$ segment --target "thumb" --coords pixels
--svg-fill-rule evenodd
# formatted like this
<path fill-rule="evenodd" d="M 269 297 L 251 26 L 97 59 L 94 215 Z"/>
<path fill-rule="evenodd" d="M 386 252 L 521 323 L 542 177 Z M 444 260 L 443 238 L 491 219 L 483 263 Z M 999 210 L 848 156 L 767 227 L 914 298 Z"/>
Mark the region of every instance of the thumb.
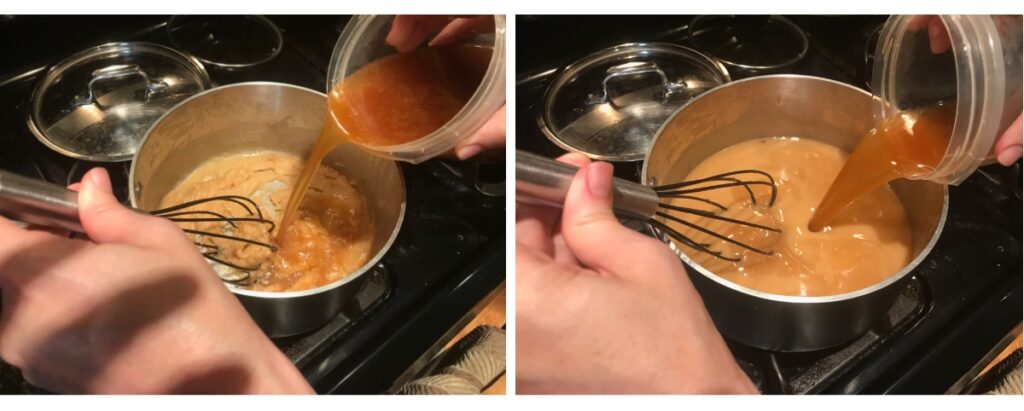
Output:
<path fill-rule="evenodd" d="M 1016 120 L 1010 125 L 997 142 L 994 150 L 997 155 L 997 159 L 1002 165 L 1007 166 L 1011 165 L 1019 159 L 1020 159 L 1024 150 L 1022 150 L 1022 139 L 1024 135 L 1024 124 L 1022 124 L 1022 116 L 1018 116 Z"/>
<path fill-rule="evenodd" d="M 580 169 L 571 184 L 566 200 L 562 218 L 562 233 L 567 245 L 582 264 L 604 274 L 625 277 L 644 271 L 651 260 L 662 260 L 656 257 L 659 252 L 667 251 L 660 242 L 629 229 L 621 224 L 612 211 L 612 165 L 602 162 L 594 162 Z"/>
<path fill-rule="evenodd" d="M 458 144 L 455 149 L 456 156 L 460 160 L 467 160 L 483 150 L 488 149 L 504 147 L 506 138 L 505 106 L 502 106 L 484 125 L 484 126 L 473 135 Z"/>
<path fill-rule="evenodd" d="M 125 207 L 119 203 L 113 194 L 109 175 L 105 169 L 97 167 L 86 173 L 83 177 L 79 193 L 79 217 L 87 235 L 96 243 L 116 243 L 146 246 L 153 246 L 160 237 L 168 235 L 181 235 L 181 231 L 171 223 L 159 218 L 145 215 Z M 178 234 L 171 234 L 171 230 Z"/>

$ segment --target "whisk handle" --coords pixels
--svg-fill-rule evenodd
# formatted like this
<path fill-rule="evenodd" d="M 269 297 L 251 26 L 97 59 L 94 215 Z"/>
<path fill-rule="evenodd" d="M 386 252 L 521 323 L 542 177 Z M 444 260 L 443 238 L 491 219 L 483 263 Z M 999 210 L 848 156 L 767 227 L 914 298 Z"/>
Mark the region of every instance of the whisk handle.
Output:
<path fill-rule="evenodd" d="M 65 229 L 77 232 L 84 232 L 79 219 L 77 193 L 64 187 L 58 185 L 0 170 L 0 215 L 18 221 L 35 225 L 53 228 Z"/>
<path fill-rule="evenodd" d="M 578 169 L 570 165 L 530 153 L 516 150 L 516 201 L 531 204 L 538 204 L 562 208 L 571 182 Z M 613 181 L 613 203 L 616 213 L 623 217 L 646 219 L 653 217 L 657 209 L 658 197 L 654 190 L 646 186 L 615 177 Z"/>

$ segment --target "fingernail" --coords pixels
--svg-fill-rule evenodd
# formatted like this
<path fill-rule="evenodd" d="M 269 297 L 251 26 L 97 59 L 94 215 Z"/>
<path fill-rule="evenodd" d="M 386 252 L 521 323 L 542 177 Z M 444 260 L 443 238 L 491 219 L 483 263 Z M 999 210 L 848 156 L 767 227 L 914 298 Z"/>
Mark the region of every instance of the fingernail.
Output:
<path fill-rule="evenodd" d="M 591 194 L 600 198 L 605 198 L 609 196 L 611 191 L 611 182 L 613 171 L 611 164 L 604 162 L 596 162 L 587 166 L 587 185 Z"/>
<path fill-rule="evenodd" d="M 394 47 L 399 47 L 403 46 L 410 36 L 412 31 L 412 27 L 415 23 L 412 19 L 404 21 L 393 21 L 391 30 L 386 37 L 385 42 Z"/>
<path fill-rule="evenodd" d="M 87 174 L 90 183 L 97 188 L 109 193 L 112 192 L 112 188 L 109 176 L 107 170 L 101 167 L 91 169 Z"/>
<path fill-rule="evenodd" d="M 1016 160 L 1020 159 L 1024 151 L 1021 146 L 1012 146 L 1005 149 L 997 155 L 997 159 L 999 163 L 1005 166 L 1012 165 Z"/>
<path fill-rule="evenodd" d="M 941 54 L 941 48 L 938 40 L 937 40 L 941 33 L 938 27 L 933 24 L 930 24 L 928 29 L 929 33 L 929 41 L 930 51 L 934 54 Z"/>
<path fill-rule="evenodd" d="M 456 153 L 457 157 L 461 160 L 465 160 L 470 158 L 482 151 L 482 147 L 475 144 L 471 144 L 466 146 L 459 148 Z"/>

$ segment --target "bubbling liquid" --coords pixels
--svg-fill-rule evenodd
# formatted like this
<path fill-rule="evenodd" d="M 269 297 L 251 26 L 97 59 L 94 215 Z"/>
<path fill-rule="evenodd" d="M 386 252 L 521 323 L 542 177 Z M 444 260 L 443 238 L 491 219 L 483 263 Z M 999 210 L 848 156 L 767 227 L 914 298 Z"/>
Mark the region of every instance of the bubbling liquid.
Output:
<path fill-rule="evenodd" d="M 221 222 L 202 222 L 180 223 L 183 228 L 234 235 L 276 245 L 278 250 L 273 252 L 265 248 L 239 242 L 189 234 L 195 241 L 218 246 L 218 258 L 243 266 L 258 266 L 246 288 L 265 291 L 299 291 L 318 287 L 341 279 L 355 271 L 369 260 L 373 237 L 373 221 L 363 197 L 353 183 L 331 168 L 323 167 L 315 174 L 309 191 L 302 201 L 296 220 L 272 240 L 273 233 L 267 231 L 268 226 L 256 223 L 238 223 L 236 228 Z M 161 208 L 197 199 L 223 195 L 240 195 L 254 200 L 266 217 L 278 222 L 304 162 L 299 157 L 280 153 L 260 153 L 256 154 L 219 157 L 204 163 L 179 183 L 161 200 Z M 238 206 L 227 202 L 211 202 L 190 210 L 203 210 L 236 217 L 244 215 Z M 229 267 L 214 265 L 221 274 L 232 274 Z"/>
<path fill-rule="evenodd" d="M 891 119 L 881 122 L 862 139 L 821 200 L 809 224 L 811 231 L 822 231 L 845 207 L 864 194 L 899 178 L 916 178 L 928 174 L 941 162 L 950 142 L 955 116 L 956 104 L 941 104 L 924 109 L 903 112 Z"/>
<path fill-rule="evenodd" d="M 911 235 L 906 213 L 898 197 L 888 185 L 873 188 L 838 213 L 826 230 L 815 232 L 806 228 L 818 203 L 846 161 L 848 155 L 834 146 L 812 140 L 780 137 L 746 141 L 723 149 L 698 164 L 684 179 L 688 181 L 745 168 L 764 171 L 775 177 L 778 193 L 774 207 L 765 208 L 770 192 L 766 187 L 752 186 L 759 205 L 753 205 L 746 190 L 739 187 L 702 192 L 700 196 L 725 205 L 730 209 L 724 213 L 705 203 L 687 199 L 672 199 L 671 204 L 715 212 L 739 219 L 781 229 L 782 233 L 768 233 L 752 228 L 728 224 L 702 217 L 687 217 L 688 221 L 756 247 L 771 249 L 773 254 L 768 256 L 749 251 L 677 223 L 667 221 L 668 225 L 693 239 L 740 261 L 730 262 L 692 250 L 681 244 L 676 245 L 700 265 L 726 280 L 756 290 L 773 294 L 797 296 L 829 296 L 854 291 L 877 283 L 902 269 L 910 260 Z"/>
<path fill-rule="evenodd" d="M 470 99 L 482 80 L 494 49 L 468 44 L 456 44 L 422 48 L 413 51 L 391 55 L 369 63 L 338 83 L 328 95 L 328 113 L 313 151 L 308 158 L 298 179 L 282 220 L 282 225 L 286 227 L 291 224 L 311 180 L 324 157 L 347 140 L 363 145 L 374 146 L 389 146 L 407 143 L 429 135 L 454 117 Z"/>

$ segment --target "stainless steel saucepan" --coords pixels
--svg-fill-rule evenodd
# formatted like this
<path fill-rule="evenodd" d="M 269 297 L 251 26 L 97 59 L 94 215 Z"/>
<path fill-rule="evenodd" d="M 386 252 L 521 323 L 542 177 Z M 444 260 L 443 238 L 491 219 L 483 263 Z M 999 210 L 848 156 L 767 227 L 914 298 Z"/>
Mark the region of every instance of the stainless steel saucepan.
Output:
<path fill-rule="evenodd" d="M 131 185 L 130 196 L 132 206 L 146 210 L 156 209 L 162 199 L 179 181 L 208 160 L 222 155 L 268 152 L 290 153 L 305 158 L 311 152 L 326 114 L 327 100 L 324 93 L 286 84 L 261 82 L 230 85 L 208 90 L 184 101 L 160 118 L 146 134 L 133 161 L 129 179 Z M 385 254 L 399 232 L 405 211 L 405 187 L 400 169 L 395 162 L 370 155 L 349 143 L 336 148 L 323 162 L 321 166 L 332 167 L 354 182 L 364 197 L 375 224 L 369 261 L 353 273 L 337 281 L 309 290 L 293 292 L 252 291 L 228 285 L 263 330 L 273 338 L 298 334 L 326 323 L 340 312 L 345 302 L 354 298 L 369 277 L 368 273 Z"/>
<path fill-rule="evenodd" d="M 771 75 L 751 78 L 726 84 L 700 96 L 681 108 L 659 131 L 644 161 L 642 180 L 650 184 L 668 181 L 680 181 L 701 161 L 721 149 L 747 140 L 778 136 L 792 136 L 820 141 L 850 152 L 873 125 L 873 98 L 869 93 L 849 85 L 821 78 L 796 75 Z M 808 297 L 774 295 L 737 285 L 724 279 L 692 260 L 687 254 L 695 252 L 668 242 L 686 264 L 691 277 L 719 330 L 728 337 L 752 346 L 776 351 L 810 351 L 842 344 L 863 334 L 889 310 L 904 287 L 910 274 L 930 251 L 940 235 L 947 213 L 948 197 L 946 186 L 925 181 L 901 180 L 890 183 L 906 210 L 912 231 L 911 260 L 904 268 L 871 287 L 834 296 Z"/>
<path fill-rule="evenodd" d="M 649 186 L 682 181 L 696 165 L 711 155 L 727 147 L 747 140 L 783 136 L 817 140 L 850 152 L 873 125 L 873 97 L 860 89 L 823 78 L 794 75 L 774 75 L 750 78 L 720 86 L 683 105 L 658 131 L 646 154 L 641 180 Z M 730 338 L 751 346 L 776 351 L 812 351 L 838 345 L 862 335 L 889 310 L 906 284 L 905 280 L 930 251 L 938 238 L 945 220 L 948 198 L 945 186 L 925 181 L 898 180 L 890 184 L 907 211 L 912 233 L 912 259 L 904 268 L 873 286 L 840 295 L 816 297 L 774 295 L 741 286 L 721 278 L 689 257 L 695 250 L 676 246 L 666 234 L 656 231 L 681 258 L 720 332 Z M 521 199 L 554 206 L 562 203 L 574 170 L 531 155 L 517 157 L 517 193 Z M 636 211 L 648 209 L 658 201 L 632 183 L 617 181 L 614 188 L 614 204 L 618 214 L 624 216 L 641 215 L 641 221 L 654 213 Z"/>

